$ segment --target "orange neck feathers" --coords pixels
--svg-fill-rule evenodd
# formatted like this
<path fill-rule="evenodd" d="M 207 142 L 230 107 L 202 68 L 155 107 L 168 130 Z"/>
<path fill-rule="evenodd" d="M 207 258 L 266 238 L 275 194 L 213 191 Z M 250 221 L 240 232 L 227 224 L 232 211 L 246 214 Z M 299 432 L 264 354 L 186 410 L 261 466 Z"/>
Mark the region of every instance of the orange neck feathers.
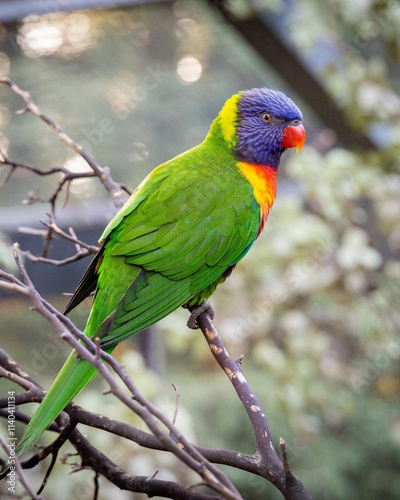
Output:
<path fill-rule="evenodd" d="M 270 210 L 276 197 L 276 190 L 277 170 L 267 165 L 262 165 L 243 162 L 238 162 L 237 165 L 241 173 L 249 182 L 253 188 L 255 198 L 260 207 L 260 213 L 261 217 L 260 222 L 260 226 L 257 237 L 262 231 Z"/>

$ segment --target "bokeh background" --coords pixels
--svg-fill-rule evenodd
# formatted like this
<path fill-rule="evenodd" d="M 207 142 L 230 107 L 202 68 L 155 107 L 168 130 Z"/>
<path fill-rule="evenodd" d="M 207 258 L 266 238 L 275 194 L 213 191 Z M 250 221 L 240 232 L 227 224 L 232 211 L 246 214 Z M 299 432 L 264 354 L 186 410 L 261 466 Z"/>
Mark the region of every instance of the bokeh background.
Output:
<path fill-rule="evenodd" d="M 292 467 L 316 500 L 397 499 L 400 495 L 400 314 L 399 310 L 400 248 L 400 69 L 400 3 L 387 0 L 264 0 L 131 2 L 39 2 L 33 1 L 0 1 L 0 76 L 10 75 L 23 89 L 29 90 L 40 108 L 63 126 L 69 135 L 90 150 L 100 164 L 110 166 L 114 178 L 134 188 L 153 167 L 201 141 L 226 98 L 240 89 L 262 86 L 283 89 L 302 108 L 308 137 L 301 154 L 286 153 L 281 166 L 277 200 L 261 237 L 227 282 L 213 296 L 217 327 L 233 357 L 244 353 L 244 371 L 267 413 L 275 439 L 285 437 Z M 253 436 L 246 415 L 224 375 L 216 366 L 201 335 L 186 328 L 187 311 L 181 310 L 161 322 L 146 336 L 126 341 L 115 353 L 124 362 L 141 391 L 172 417 L 175 397 L 171 382 L 179 386 L 181 397 L 177 425 L 192 441 L 205 446 L 230 448 L 253 453 Z M 49 324 L 31 310 L 25 299 L 0 294 L 0 344 L 47 388 L 69 351 L 56 337 Z M 88 167 L 33 115 L 15 116 L 24 103 L 6 87 L 0 87 L 0 144 L 11 159 L 44 168 L 62 164 L 80 172 Z M 0 191 L 0 265 L 14 272 L 9 241 L 20 241 L 22 248 L 41 253 L 41 239 L 17 228 L 39 228 L 50 207 L 44 203 L 29 203 L 35 197 L 47 198 L 56 185 L 56 178 L 40 178 L 19 169 Z M 114 212 L 104 189 L 94 178 L 74 182 L 67 205 L 57 207 L 58 222 L 64 229 L 74 225 L 80 238 L 94 244 Z M 167 454 L 154 453 L 92 429 L 85 429 L 91 440 L 121 466 L 137 474 L 151 475 L 160 468 L 159 478 L 193 481 L 193 477 Z M 66 302 L 61 293 L 72 291 L 88 261 L 61 268 L 26 263 L 37 288 L 61 309 Z M 45 490 L 47 499 L 92 499 L 93 473 L 84 470 L 67 478 L 69 466 L 58 464 Z M 140 425 L 112 396 L 101 396 L 103 381 L 95 380 L 76 401 L 87 408 Z M 227 470 L 246 499 L 281 498 L 262 478 Z M 100 498 L 131 499 L 143 496 L 122 492 L 101 479 Z M 52 256 L 60 258 L 74 253 L 74 248 L 63 241 L 54 243 Z M 82 328 L 91 304 L 86 302 L 71 316 Z M 29 473 L 32 483 L 39 487 L 45 468 Z M 0 182 L 9 170 L 0 166 Z M 2 393 L 12 386 L 1 380 Z"/>

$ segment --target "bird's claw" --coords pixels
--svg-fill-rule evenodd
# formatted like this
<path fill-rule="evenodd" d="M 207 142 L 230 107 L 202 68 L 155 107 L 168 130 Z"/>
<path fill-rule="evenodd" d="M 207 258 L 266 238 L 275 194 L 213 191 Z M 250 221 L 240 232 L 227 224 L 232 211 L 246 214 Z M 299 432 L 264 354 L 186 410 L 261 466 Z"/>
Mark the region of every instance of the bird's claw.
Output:
<path fill-rule="evenodd" d="M 209 301 L 205 300 L 204 300 L 200 305 L 194 308 L 191 312 L 187 325 L 190 329 L 199 329 L 199 326 L 197 322 L 197 318 L 204 312 L 208 314 L 211 319 L 215 319 L 214 318 L 215 313 Z"/>

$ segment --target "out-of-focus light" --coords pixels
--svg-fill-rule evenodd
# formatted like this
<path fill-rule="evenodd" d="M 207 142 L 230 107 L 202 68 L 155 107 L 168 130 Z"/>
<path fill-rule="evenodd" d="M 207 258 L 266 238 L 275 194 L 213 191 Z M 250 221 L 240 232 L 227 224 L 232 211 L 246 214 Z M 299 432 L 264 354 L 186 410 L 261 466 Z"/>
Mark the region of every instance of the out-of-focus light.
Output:
<path fill-rule="evenodd" d="M 181 1 L 178 0 L 173 3 L 173 11 L 176 17 L 187 17 L 189 13 L 187 2 Z"/>
<path fill-rule="evenodd" d="M 135 141 L 132 145 L 132 149 L 131 152 L 128 156 L 128 160 L 132 162 L 137 162 L 142 161 L 148 158 L 149 154 L 148 148 L 147 147 L 144 143 Z"/>
<path fill-rule="evenodd" d="M 39 57 L 52 54 L 62 45 L 63 39 L 61 31 L 58 27 L 47 24 L 38 24 L 30 23 L 24 25 L 21 29 L 20 35 L 18 35 L 18 41 L 25 54 L 30 57 Z"/>
<path fill-rule="evenodd" d="M 65 162 L 64 165 L 67 169 L 74 173 L 81 173 L 88 172 L 91 170 L 90 169 L 86 162 L 82 157 L 78 155 L 74 155 Z"/>
<path fill-rule="evenodd" d="M 185 18 L 179 19 L 176 23 L 176 27 L 175 32 L 177 37 L 183 41 L 187 41 L 194 40 L 198 38 L 200 32 L 199 27 L 195 20 L 191 18 Z"/>
<path fill-rule="evenodd" d="M 92 46 L 95 41 L 95 33 L 91 26 L 90 17 L 82 13 L 63 14 L 58 13 L 45 16 L 29 16 L 24 19 L 17 38 L 19 44 L 26 55 L 35 58 L 55 54 L 65 57 L 72 57 L 77 56 Z"/>
<path fill-rule="evenodd" d="M 131 91 L 136 82 L 132 74 L 127 71 L 121 71 L 115 74 L 115 79 L 117 83 L 107 89 L 107 97 L 111 107 L 111 110 L 118 119 L 122 120 L 126 119 L 128 115 L 136 109 L 137 103 L 132 100 L 130 94 Z"/>
<path fill-rule="evenodd" d="M 92 178 L 83 178 L 81 179 L 77 179 L 72 181 L 70 188 L 71 193 L 80 198 L 85 198 L 89 197 L 93 195 L 95 189 Z M 72 172 L 77 173 L 81 173 L 91 171 L 84 159 L 80 155 L 75 155 L 67 160 L 64 165 L 68 169 Z"/>
<path fill-rule="evenodd" d="M 199 80 L 201 76 L 202 72 L 202 66 L 200 62 L 196 58 L 192 57 L 184 57 L 178 62 L 177 69 L 177 73 L 181 80 L 187 83 L 193 83 Z"/>
<path fill-rule="evenodd" d="M 91 28 L 90 18 L 86 14 L 80 13 L 73 13 L 66 16 L 63 25 L 63 45 L 61 49 L 62 53 L 67 56 L 78 55 L 91 47 L 95 42 L 94 32 Z"/>

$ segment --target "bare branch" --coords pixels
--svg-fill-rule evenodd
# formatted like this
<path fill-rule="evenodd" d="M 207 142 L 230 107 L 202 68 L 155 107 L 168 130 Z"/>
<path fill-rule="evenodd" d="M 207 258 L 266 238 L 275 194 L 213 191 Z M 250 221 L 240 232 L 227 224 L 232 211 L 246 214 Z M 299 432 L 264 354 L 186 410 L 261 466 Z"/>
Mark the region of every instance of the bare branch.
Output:
<path fill-rule="evenodd" d="M 10 371 L 6 370 L 2 367 L 0 365 L 0 378 L 4 377 L 14 382 L 28 390 L 29 390 L 32 384 L 28 381 L 22 377 Z"/>
<path fill-rule="evenodd" d="M 149 447 L 171 451 L 190 467 L 197 471 L 202 477 L 204 482 L 220 493 L 225 498 L 241 498 L 221 474 L 209 461 L 221 463 L 252 472 L 265 478 L 274 484 L 283 494 L 286 499 L 311 499 L 299 480 L 293 475 L 289 478 L 284 466 L 277 456 L 273 447 L 268 424 L 258 401 L 248 384 L 241 370 L 241 358 L 235 362 L 228 354 L 211 321 L 206 314 L 199 316 L 198 320 L 212 352 L 232 383 L 245 407 L 253 426 L 257 447 L 256 455 L 251 456 L 225 450 L 215 450 L 197 447 L 193 447 L 166 417 L 141 396 L 123 368 L 108 354 L 98 349 L 95 343 L 76 328 L 71 321 L 60 313 L 40 296 L 34 288 L 19 258 L 17 245 L 14 250 L 17 263 L 26 284 L 6 273 L 0 272 L 15 286 L 25 286 L 24 293 L 30 295 L 37 311 L 52 323 L 70 345 L 77 350 L 78 354 L 93 364 L 109 384 L 109 390 L 134 411 L 144 420 L 154 435 L 150 440 L 147 433 L 139 435 L 137 431 L 115 422 L 111 425 L 104 416 L 97 419 L 84 414 L 73 404 L 70 410 L 75 419 L 83 423 L 115 433 Z M 101 358 L 108 362 L 123 381 L 134 397 L 133 401 L 118 387 L 106 366 L 99 358 L 99 353 Z M 170 430 L 170 435 L 166 435 L 158 426 L 154 417 L 164 424 Z M 30 391 L 30 386 L 25 380 L 8 376 Z M 75 336 L 85 343 L 89 350 L 76 340 Z M 264 441 L 271 444 L 265 445 Z"/>
<path fill-rule="evenodd" d="M 173 383 L 171 384 L 175 392 L 176 397 L 175 400 L 175 405 L 174 414 L 172 420 L 173 425 L 175 425 L 177 417 L 178 412 L 180 395 L 179 390 L 179 386 L 177 386 L 177 385 Z"/>
<path fill-rule="evenodd" d="M 50 203 L 51 207 L 51 211 L 54 216 L 55 208 L 58 197 L 62 191 L 65 184 L 68 186 L 64 205 L 68 202 L 69 187 L 72 181 L 78 179 L 96 177 L 96 175 L 93 171 L 81 172 L 73 172 L 64 166 L 58 166 L 47 169 L 43 169 L 27 164 L 10 160 L 4 151 L 0 147 L 0 166 L 9 166 L 10 168 L 0 184 L 0 190 L 5 186 L 17 169 L 21 169 L 29 171 L 40 176 L 47 176 L 55 174 L 63 174 L 63 178 L 59 182 L 55 190 L 48 199 L 43 199 L 38 194 L 30 193 L 28 194 L 28 198 L 23 201 L 23 204 L 32 204 L 37 202 L 46 203 Z"/>
<path fill-rule="evenodd" d="M 294 477 L 289 465 L 287 454 L 286 447 L 284 439 L 281 437 L 279 438 L 279 442 L 281 453 L 282 461 L 284 468 L 286 480 L 287 485 L 288 484 L 292 484 L 295 482 L 296 478 Z"/>
<path fill-rule="evenodd" d="M 30 295 L 25 285 L 13 275 L 6 272 L 0 269 L 0 288 L 9 290 L 14 291 L 23 295 Z"/>
<path fill-rule="evenodd" d="M 260 467 L 267 468 L 268 475 L 266 478 L 278 488 L 287 500 L 297 500 L 299 499 L 310 500 L 311 497 L 300 480 L 292 474 L 288 476 L 284 466 L 277 455 L 273 444 L 271 431 L 266 417 L 262 409 L 260 402 L 250 387 L 244 375 L 241 367 L 242 357 L 235 361 L 230 357 L 213 323 L 207 313 L 203 313 L 197 317 L 197 322 L 205 338 L 214 357 L 229 379 L 246 411 L 253 428 L 257 451 Z"/>
<path fill-rule="evenodd" d="M 73 172 L 68 169 L 64 166 L 58 166 L 52 167 L 48 169 L 42 169 L 29 164 L 14 161 L 9 159 L 5 153 L 0 147 L 0 155 L 2 159 L 0 159 L 0 165 L 9 166 L 13 169 L 17 169 L 17 168 L 29 171 L 40 176 L 47 176 L 55 174 L 61 173 L 70 179 L 77 178 L 96 177 L 95 173 L 91 171 L 83 172 Z"/>
<path fill-rule="evenodd" d="M 53 130 L 57 133 L 59 139 L 81 156 L 100 180 L 106 189 L 110 194 L 114 205 L 119 209 L 124 205 L 125 201 L 122 192 L 127 190 L 126 187 L 115 182 L 110 175 L 109 169 L 100 166 L 88 152 L 84 148 L 69 137 L 60 126 L 49 117 L 43 113 L 33 100 L 30 93 L 21 89 L 15 82 L 8 78 L 0 78 L 0 84 L 8 85 L 10 89 L 22 98 L 27 106 L 16 114 L 24 114 L 29 111 L 43 121 Z"/>
<path fill-rule="evenodd" d="M 51 239 L 54 239 L 54 235 L 57 235 L 71 242 L 75 245 L 76 253 L 69 257 L 62 259 L 53 259 L 43 256 L 36 256 L 27 250 L 19 252 L 33 262 L 39 262 L 57 266 L 62 266 L 80 260 L 89 255 L 97 253 L 100 247 L 88 244 L 78 239 L 72 228 L 69 228 L 69 233 L 64 232 L 56 223 L 53 214 L 48 214 L 50 218 L 50 223 L 43 220 L 39 221 L 50 231 L 46 231 L 23 227 L 19 228 L 20 232 L 31 234 L 37 234 L 44 237 L 45 241 L 51 234 Z"/>
<path fill-rule="evenodd" d="M 29 251 L 21 251 L 21 254 L 27 257 L 30 261 L 35 262 L 45 263 L 51 265 L 57 266 L 58 267 L 62 266 L 78 261 L 87 256 L 92 254 L 92 252 L 85 250 L 80 251 L 71 256 L 64 259 L 58 260 L 40 256 L 36 256 Z"/>
<path fill-rule="evenodd" d="M 143 478 L 127 474 L 96 449 L 90 445 L 87 441 L 76 429 L 71 432 L 71 428 L 64 428 L 58 439 L 22 463 L 23 468 L 31 468 L 52 454 L 52 461 L 42 484 L 42 490 L 54 464 L 57 453 L 62 443 L 68 438 L 78 451 L 82 459 L 82 464 L 79 468 L 89 467 L 108 478 L 112 482 L 118 486 L 122 485 L 123 489 L 151 494 L 151 493 L 178 499 L 191 498 L 197 498 L 201 500 L 208 500 L 215 497 L 194 492 L 190 489 L 172 482 L 159 481 L 153 482 L 154 477 L 150 478 Z M 98 428 L 104 428 L 108 421 L 111 426 L 119 425 L 129 427 L 135 431 L 147 436 L 154 441 L 155 437 L 140 430 L 101 415 L 92 414 L 74 404 L 69 404 L 66 409 L 70 418 L 70 425 L 75 426 L 77 422 L 87 423 L 83 418 L 75 418 L 79 415 L 84 415 L 86 419 L 97 418 Z M 0 349 L 0 365 L 12 367 L 15 372 L 25 373 L 9 355 Z M 32 385 L 29 392 L 17 395 L 15 401 L 16 405 L 32 401 Z M 7 398 L 0 398 L 1 415 L 7 418 L 8 414 L 7 407 Z M 24 422 L 28 422 L 30 417 L 16 409 L 15 419 Z M 46 393 L 36 385 L 33 392 L 38 395 L 36 401 L 41 401 Z M 49 429 L 60 432 L 60 426 L 53 422 Z M 23 387 L 25 386 L 23 378 L 20 377 L 14 380 Z M 58 420 L 63 420 L 62 413 Z M 114 433 L 118 436 L 123 434 Z"/>
<path fill-rule="evenodd" d="M 78 239 L 74 233 L 73 228 L 69 227 L 70 234 L 65 232 L 57 225 L 55 221 L 49 213 L 51 220 L 50 224 L 45 221 L 41 220 L 41 223 L 46 227 L 50 229 L 55 233 L 65 239 L 73 243 L 77 246 L 77 251 L 79 251 L 83 248 L 87 250 L 91 253 L 98 253 L 99 247 L 92 245 L 90 245 Z"/>
<path fill-rule="evenodd" d="M 164 451 L 169 451 L 157 437 L 127 424 L 108 417 L 87 411 L 74 403 L 70 403 L 65 410 L 73 422 L 84 424 L 110 433 L 132 441 L 143 447 Z M 248 455 L 231 450 L 206 448 L 197 446 L 196 449 L 209 461 L 234 467 L 260 476 L 271 482 L 270 466 L 258 454 Z M 35 385 L 30 385 L 29 391 L 16 396 L 16 406 L 34 401 L 39 403 L 44 396 L 45 392 Z M 9 367 L 14 371 L 20 373 L 25 373 L 12 358 L 0 349 L 0 366 Z M 294 478 L 294 491 L 298 493 L 299 489 L 296 476 L 287 473 L 287 462 L 286 455 L 282 454 L 283 465 L 287 484 L 291 484 Z M 50 454 L 53 448 L 44 448 L 38 455 L 41 461 Z M 6 415 L 6 410 L 1 410 L 7 406 L 7 398 L 0 398 L 0 415 Z M 17 411 L 15 415 L 17 420 L 28 422 L 30 417 Z M 297 498 L 290 491 L 285 493 L 285 498 Z M 37 464 L 39 459 L 35 458 L 33 463 L 31 458 L 27 465 L 32 466 Z M 59 428 L 54 423 L 49 429 L 59 432 Z M 298 496 L 299 499 L 306 499 L 310 496 Z M 21 386 L 26 387 L 23 379 Z M 19 379 L 13 380 L 18 383 Z"/>
<path fill-rule="evenodd" d="M 24 474 L 23 469 L 19 460 L 15 453 L 15 442 L 11 447 L 11 442 L 9 446 L 0 434 L 0 444 L 3 449 L 10 458 L 12 462 L 12 467 L 15 467 L 18 476 L 21 483 L 27 492 L 33 500 L 43 500 L 42 497 L 38 496 L 31 488 L 29 483 Z"/>

